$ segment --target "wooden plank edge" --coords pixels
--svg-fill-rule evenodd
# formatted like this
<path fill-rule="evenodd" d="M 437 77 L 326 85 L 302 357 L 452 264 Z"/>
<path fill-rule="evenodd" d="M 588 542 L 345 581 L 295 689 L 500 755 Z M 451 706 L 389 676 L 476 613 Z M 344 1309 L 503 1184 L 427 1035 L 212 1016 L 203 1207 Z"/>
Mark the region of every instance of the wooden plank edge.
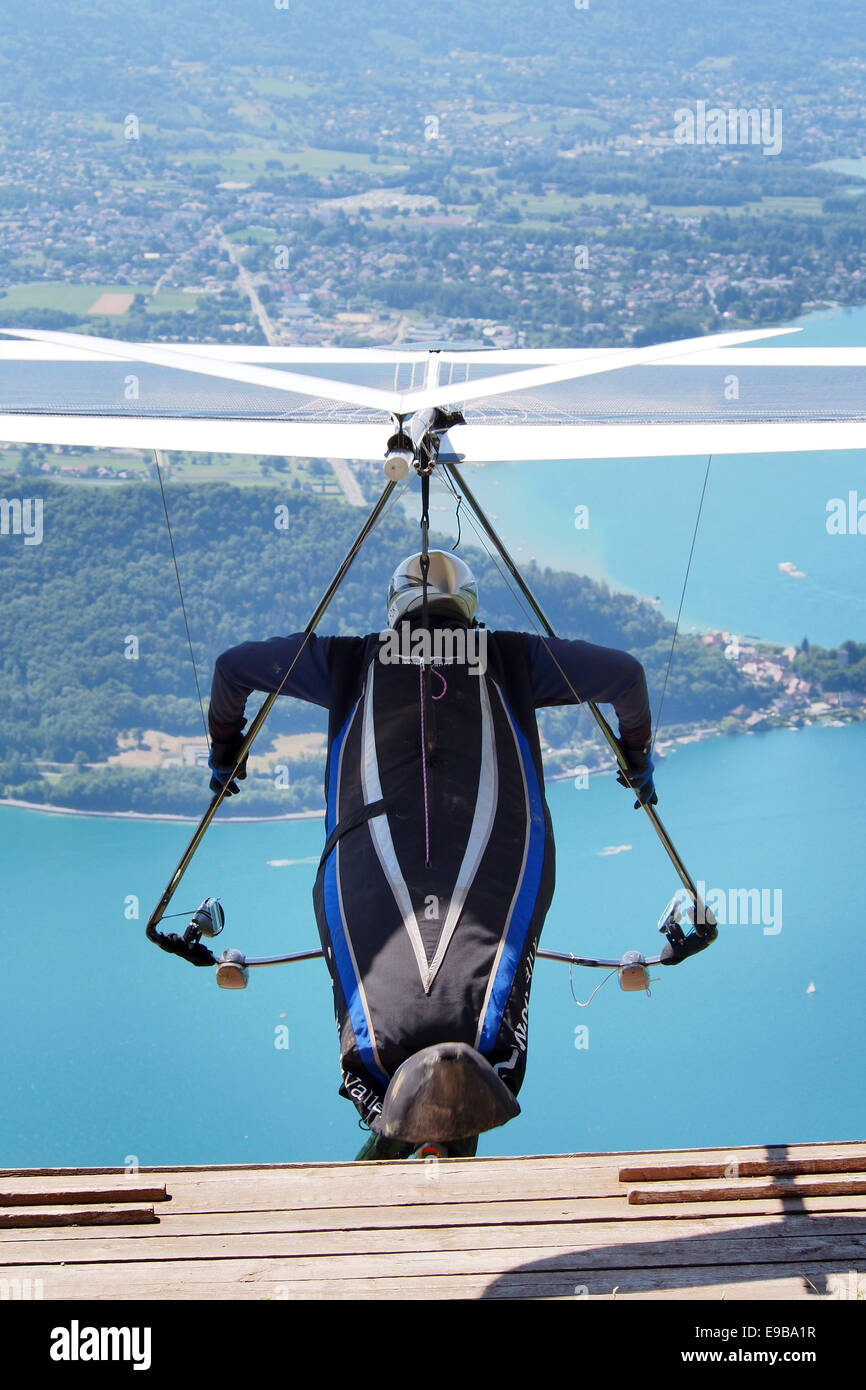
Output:
<path fill-rule="evenodd" d="M 14 1277 L 41 1281 L 40 1297 L 47 1301 L 72 1298 L 93 1300 L 207 1299 L 279 1301 L 296 1296 L 302 1299 L 358 1298 L 365 1284 L 372 1298 L 381 1298 L 390 1286 L 398 1297 L 407 1298 L 413 1292 L 426 1301 L 437 1296 L 437 1289 L 447 1284 L 466 1286 L 475 1283 L 481 1298 L 516 1296 L 515 1286 L 523 1283 L 533 1290 L 528 1296 L 545 1296 L 544 1288 L 575 1297 L 652 1296 L 677 1299 L 712 1298 L 800 1298 L 807 1301 L 839 1298 L 838 1288 L 850 1285 L 850 1268 L 833 1261 L 803 1261 L 794 1263 L 728 1267 L 682 1265 L 674 1268 L 535 1269 L 506 1268 L 457 1272 L 449 1269 L 380 1274 L 358 1272 L 340 1277 L 279 1271 L 259 1260 L 241 1261 L 235 1271 L 206 1262 L 145 1267 L 128 1264 L 98 1267 L 19 1266 Z"/>
<path fill-rule="evenodd" d="M 420 1230 L 457 1227 L 531 1225 L 591 1230 L 601 1223 L 620 1229 L 636 1229 L 662 1222 L 673 1236 L 681 1226 L 695 1220 L 710 1222 L 723 1234 L 731 1225 L 749 1221 L 771 1221 L 783 1218 L 802 1222 L 837 1220 L 866 1221 L 866 1198 L 808 1198 L 792 1202 L 788 1199 L 770 1198 L 759 1201 L 715 1202 L 711 1207 L 697 1202 L 673 1209 L 643 1206 L 629 1208 L 623 1193 L 616 1210 L 601 1210 L 601 1205 L 560 1216 L 545 1213 L 525 1217 L 514 1211 L 521 1203 L 432 1206 L 400 1208 L 348 1208 L 304 1209 L 297 1211 L 167 1211 L 158 1213 L 161 1234 L 185 1236 L 203 1235 L 231 1237 L 237 1234 L 287 1234 L 293 1232 Z M 20 1245 L 44 1237 L 0 1229 L 0 1265 L 10 1244 Z M 100 1238 L 86 1229 L 69 1228 L 65 1237 L 85 1241 Z M 510 1212 L 490 1211 L 497 1205 L 513 1208 Z"/>
<path fill-rule="evenodd" d="M 760 1199 L 764 1197 L 793 1198 L 812 1196 L 842 1197 L 866 1194 L 866 1178 L 855 1179 L 848 1181 L 834 1181 L 823 1180 L 799 1183 L 794 1179 L 749 1186 L 732 1183 L 719 1187 L 699 1189 L 631 1189 L 628 1194 L 628 1204 L 665 1204 L 686 1202 L 711 1202 L 722 1200 Z"/>
<path fill-rule="evenodd" d="M 831 1173 L 866 1173 L 866 1154 L 847 1157 L 819 1158 L 770 1161 L 738 1160 L 734 1159 L 725 1164 L 695 1164 L 626 1167 L 619 1170 L 619 1181 L 624 1182 L 642 1182 L 721 1178 L 807 1176 Z"/>
<path fill-rule="evenodd" d="M 8 1209 L 0 1212 L 0 1229 L 12 1230 L 38 1227 L 150 1224 L 159 1220 L 152 1206 L 139 1207 L 121 1206 L 106 1206 L 90 1209 L 83 1207 L 60 1207 L 40 1209 L 28 1208 L 18 1211 Z"/>
<path fill-rule="evenodd" d="M 621 1158 L 651 1158 L 663 1155 L 717 1154 L 723 1156 L 740 1153 L 780 1150 L 780 1155 L 796 1148 L 834 1148 L 860 1146 L 866 1154 L 866 1139 L 844 1140 L 801 1140 L 784 1143 L 757 1143 L 726 1147 L 718 1145 L 682 1149 L 593 1151 L 530 1155 L 482 1155 L 471 1160 L 442 1160 L 448 1163 L 470 1162 L 474 1165 L 584 1160 L 600 1163 Z M 205 1172 L 253 1172 L 313 1169 L 352 1168 L 358 1166 L 354 1160 L 275 1162 L 252 1164 L 218 1164 L 174 1165 L 170 1163 L 137 1166 L 136 1173 L 175 1174 Z M 12 1168 L 0 1169 L 0 1180 L 10 1177 L 117 1175 L 128 1173 L 128 1168 L 115 1167 L 76 1167 Z M 364 1163 L 361 1167 L 383 1166 Z M 395 1166 L 393 1159 L 387 1166 Z"/>
<path fill-rule="evenodd" d="M 0 1191 L 0 1208 L 28 1206 L 66 1206 L 78 1204 L 108 1203 L 112 1204 L 162 1202 L 171 1200 L 164 1186 L 68 1190 L 24 1191 L 20 1192 Z"/>

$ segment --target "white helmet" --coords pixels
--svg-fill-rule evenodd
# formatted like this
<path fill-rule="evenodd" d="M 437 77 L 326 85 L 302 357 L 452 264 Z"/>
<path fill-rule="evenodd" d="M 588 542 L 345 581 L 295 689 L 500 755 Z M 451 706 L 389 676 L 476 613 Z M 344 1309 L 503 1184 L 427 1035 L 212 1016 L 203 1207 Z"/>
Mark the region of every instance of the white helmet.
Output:
<path fill-rule="evenodd" d="M 459 557 L 451 552 L 430 550 L 427 583 L 428 603 L 438 611 L 441 605 L 447 604 L 455 608 L 469 624 L 474 620 L 478 604 L 477 583 L 468 565 Z M 389 626 L 395 627 L 399 621 L 410 613 L 420 611 L 423 601 L 423 585 L 420 554 L 414 554 L 403 561 L 394 572 L 389 585 L 387 614 Z"/>

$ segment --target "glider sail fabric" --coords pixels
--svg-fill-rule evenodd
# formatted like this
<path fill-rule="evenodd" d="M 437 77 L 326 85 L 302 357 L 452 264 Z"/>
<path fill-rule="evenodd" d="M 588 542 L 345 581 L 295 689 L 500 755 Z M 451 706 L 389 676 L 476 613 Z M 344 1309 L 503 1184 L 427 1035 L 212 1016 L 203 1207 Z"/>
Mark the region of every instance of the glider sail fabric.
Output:
<path fill-rule="evenodd" d="M 637 350 L 506 350 L 237 348 L 121 343 L 81 335 L 32 331 L 27 337 L 0 337 L 0 440 L 99 447 L 135 447 L 381 460 L 396 417 L 433 404 L 460 410 L 464 421 L 442 434 L 441 456 L 468 460 L 645 457 L 673 454 L 777 452 L 866 446 L 866 349 L 801 349 L 787 334 L 771 347 L 752 345 L 773 333 L 731 334 Z"/>

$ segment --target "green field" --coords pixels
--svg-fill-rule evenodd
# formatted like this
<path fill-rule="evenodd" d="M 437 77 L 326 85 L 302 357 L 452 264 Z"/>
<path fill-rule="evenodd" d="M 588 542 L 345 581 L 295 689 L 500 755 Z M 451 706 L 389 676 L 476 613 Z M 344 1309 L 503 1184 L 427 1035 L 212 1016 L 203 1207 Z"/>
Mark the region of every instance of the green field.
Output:
<path fill-rule="evenodd" d="M 86 315 L 103 293 L 150 294 L 150 285 L 79 285 L 62 282 L 34 281 L 11 287 L 0 300 L 0 312 L 6 313 L 35 308 L 47 308 L 81 316 Z M 199 296 L 175 291 L 168 291 L 157 295 L 145 308 L 148 313 L 189 312 L 195 308 Z M 124 314 L 111 317 L 123 318 Z"/>
<path fill-rule="evenodd" d="M 103 293 L 133 294 L 142 292 L 143 287 L 111 284 L 97 285 L 79 285 L 60 282 L 40 281 L 26 283 L 9 288 L 0 302 L 0 307 L 6 310 L 16 310 L 28 308 L 49 308 L 76 314 L 84 315 Z"/>
<path fill-rule="evenodd" d="M 154 313 L 189 312 L 194 309 L 200 297 L 198 294 L 172 290 L 158 293 L 145 307 L 147 313 Z"/>
<path fill-rule="evenodd" d="M 289 154 L 285 156 L 286 167 L 313 174 L 329 174 L 341 166 L 353 170 L 373 171 L 385 168 L 388 172 L 407 171 L 410 166 L 385 158 L 374 162 L 368 154 L 309 147 L 302 151 Z"/>
<path fill-rule="evenodd" d="M 744 204 L 744 211 L 758 214 L 769 213 L 793 213 L 799 216 L 822 216 L 822 198 L 813 196 L 789 197 L 781 197 L 765 196 L 758 202 Z"/>
<path fill-rule="evenodd" d="M 667 205 L 652 205 L 654 211 L 673 216 L 690 217 L 699 217 L 715 213 L 720 213 L 731 217 L 749 215 L 766 215 L 792 212 L 801 216 L 822 216 L 822 198 L 807 196 L 797 197 L 780 197 L 764 196 L 760 201 L 748 202 L 737 205 L 695 205 L 689 206 Z"/>
<path fill-rule="evenodd" d="M 815 167 L 866 180 L 866 158 L 838 158 L 818 163 Z"/>
<path fill-rule="evenodd" d="M 298 81 L 292 81 L 269 77 L 255 78 L 250 83 L 253 90 L 262 96 L 294 99 L 308 97 L 314 90 L 311 86 Z"/>
<path fill-rule="evenodd" d="M 273 229 L 255 225 L 251 225 L 228 234 L 226 239 L 233 243 L 245 244 L 256 243 L 269 243 L 276 240 L 276 233 Z"/>
<path fill-rule="evenodd" d="M 287 468 L 276 468 L 271 458 L 244 454 L 208 454 L 168 451 L 164 455 L 163 479 L 168 487 L 172 482 L 195 483 L 228 483 L 240 486 L 259 486 L 264 482 L 289 490 L 293 481 L 313 483 L 315 491 L 342 498 L 342 490 L 329 466 L 323 463 L 317 466 L 308 459 L 289 459 Z M 70 449 L 62 455 L 56 454 L 47 446 L 30 446 L 30 457 L 49 463 L 57 480 L 81 485 L 91 483 L 97 486 L 119 481 L 146 481 L 154 478 L 152 454 L 147 450 L 84 450 Z M 24 446 L 13 445 L 0 449 L 0 476 L 18 476 Z M 61 473 L 61 468 L 75 468 L 86 464 L 89 473 Z M 99 479 L 95 473 L 101 467 L 106 468 L 113 477 Z M 129 475 L 126 480 L 117 478 L 122 471 Z"/>
<path fill-rule="evenodd" d="M 745 210 L 745 206 L 695 205 L 684 206 L 680 205 L 662 205 L 652 204 L 653 211 L 666 215 L 676 217 L 702 217 L 712 213 L 721 213 L 732 216 L 742 215 Z"/>
<path fill-rule="evenodd" d="M 602 209 L 626 204 L 637 207 L 645 205 L 646 200 L 643 194 L 588 194 L 579 196 L 556 193 L 545 194 L 514 194 L 503 200 L 504 205 L 516 208 L 528 218 L 545 219 L 557 218 L 569 213 L 577 215 L 588 209 Z"/>
<path fill-rule="evenodd" d="M 225 181 L 252 181 L 260 175 L 276 171 L 267 165 L 267 161 L 277 161 L 282 172 L 296 171 L 312 174 L 330 174 L 342 166 L 349 170 L 373 171 L 383 169 L 392 172 L 405 170 L 409 167 L 383 159 L 375 163 L 367 154 L 311 147 L 302 150 L 283 152 L 266 146 L 257 148 L 239 148 L 232 154 L 216 154 L 205 149 L 186 152 L 182 161 L 183 167 L 205 166 L 218 170 Z"/>

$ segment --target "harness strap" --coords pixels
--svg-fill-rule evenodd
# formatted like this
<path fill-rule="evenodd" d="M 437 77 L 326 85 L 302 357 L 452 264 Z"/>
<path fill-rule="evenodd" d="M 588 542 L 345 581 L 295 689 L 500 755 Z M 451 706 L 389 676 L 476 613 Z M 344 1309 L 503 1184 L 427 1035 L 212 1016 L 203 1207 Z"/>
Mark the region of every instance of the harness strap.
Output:
<path fill-rule="evenodd" d="M 345 817 L 337 823 L 327 839 L 320 858 L 319 865 L 320 870 L 341 837 L 348 832 L 385 811 L 387 806 L 383 797 L 376 801 L 362 806 L 355 812 Z"/>

